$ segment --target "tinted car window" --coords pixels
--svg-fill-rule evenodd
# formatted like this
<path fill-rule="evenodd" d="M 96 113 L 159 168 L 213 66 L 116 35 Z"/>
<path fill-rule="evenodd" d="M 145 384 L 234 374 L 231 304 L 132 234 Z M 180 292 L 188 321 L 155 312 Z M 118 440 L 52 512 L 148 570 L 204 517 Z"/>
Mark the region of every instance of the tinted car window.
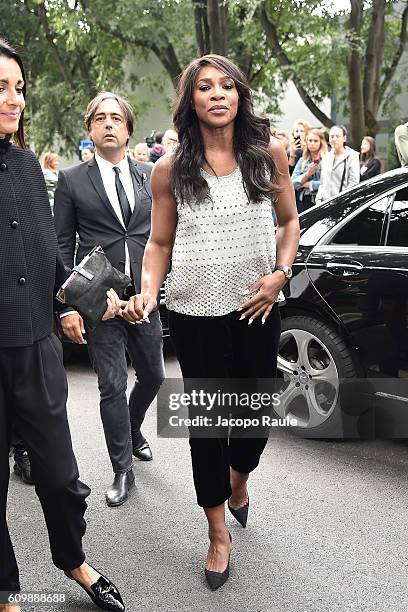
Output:
<path fill-rule="evenodd" d="M 380 244 L 382 230 L 385 212 L 389 199 L 386 197 L 363 210 L 353 218 L 335 234 L 330 244 L 342 244 L 362 246 L 376 246 Z"/>
<path fill-rule="evenodd" d="M 299 216 L 301 232 L 300 241 L 300 246 L 313 246 L 332 228 L 338 223 L 347 217 L 351 212 L 393 187 L 398 188 L 399 185 L 407 182 L 407 173 L 398 170 L 391 173 L 380 175 L 367 183 L 361 183 L 355 187 L 351 191 L 347 191 L 320 205 L 313 207 Z"/>
<path fill-rule="evenodd" d="M 300 241 L 300 246 L 312 246 L 322 238 L 329 230 L 337 225 L 341 220 L 345 218 L 354 210 L 363 204 L 366 200 L 366 194 L 361 190 L 356 190 L 356 192 L 341 195 L 325 204 L 312 208 L 300 217 L 301 232 Z"/>
<path fill-rule="evenodd" d="M 386 244 L 390 246 L 408 247 L 408 187 L 397 192 L 396 193 L 395 198 L 390 215 L 387 239 Z"/>

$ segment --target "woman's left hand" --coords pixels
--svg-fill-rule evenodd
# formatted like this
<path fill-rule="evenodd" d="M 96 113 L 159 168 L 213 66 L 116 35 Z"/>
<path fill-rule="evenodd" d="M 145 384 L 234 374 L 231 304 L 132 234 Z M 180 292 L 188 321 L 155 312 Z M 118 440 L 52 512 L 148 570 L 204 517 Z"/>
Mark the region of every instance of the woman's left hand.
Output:
<path fill-rule="evenodd" d="M 282 271 L 278 271 L 264 276 L 246 290 L 244 293 L 248 294 L 257 291 L 256 295 L 239 306 L 238 311 L 244 310 L 240 320 L 249 317 L 248 326 L 257 318 L 262 315 L 262 324 L 264 324 L 274 305 L 277 297 L 280 291 L 286 283 L 286 277 Z"/>

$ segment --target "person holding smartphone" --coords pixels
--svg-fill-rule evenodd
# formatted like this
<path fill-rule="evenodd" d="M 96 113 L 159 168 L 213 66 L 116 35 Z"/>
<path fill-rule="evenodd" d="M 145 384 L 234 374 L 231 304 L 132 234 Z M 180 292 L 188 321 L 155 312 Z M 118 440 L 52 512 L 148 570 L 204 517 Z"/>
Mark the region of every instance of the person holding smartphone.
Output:
<path fill-rule="evenodd" d="M 322 158 L 327 152 L 327 145 L 322 131 L 318 129 L 311 129 L 306 138 L 306 145 L 302 156 L 298 161 L 291 177 L 297 196 L 297 205 L 299 214 L 314 205 L 317 192 L 320 186 L 320 162 Z"/>
<path fill-rule="evenodd" d="M 291 176 L 298 161 L 301 157 L 303 153 L 305 147 L 306 139 L 308 133 L 311 127 L 307 121 L 300 119 L 295 122 L 292 128 L 290 140 L 289 154 L 288 159 L 289 173 Z"/>

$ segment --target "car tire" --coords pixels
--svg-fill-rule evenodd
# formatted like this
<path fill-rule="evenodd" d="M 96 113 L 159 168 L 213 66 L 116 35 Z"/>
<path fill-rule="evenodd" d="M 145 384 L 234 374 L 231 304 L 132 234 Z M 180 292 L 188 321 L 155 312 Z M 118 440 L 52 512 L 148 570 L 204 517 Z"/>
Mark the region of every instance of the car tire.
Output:
<path fill-rule="evenodd" d="M 344 438 L 371 437 L 370 401 L 364 379 L 358 378 L 358 368 L 353 354 L 337 331 L 319 319 L 307 316 L 290 316 L 282 320 L 281 336 L 278 357 L 278 375 L 282 380 L 282 388 L 281 405 L 275 410 L 281 418 L 287 416 L 296 419 L 298 426 L 291 426 L 290 430 L 303 437 L 314 438 Z"/>

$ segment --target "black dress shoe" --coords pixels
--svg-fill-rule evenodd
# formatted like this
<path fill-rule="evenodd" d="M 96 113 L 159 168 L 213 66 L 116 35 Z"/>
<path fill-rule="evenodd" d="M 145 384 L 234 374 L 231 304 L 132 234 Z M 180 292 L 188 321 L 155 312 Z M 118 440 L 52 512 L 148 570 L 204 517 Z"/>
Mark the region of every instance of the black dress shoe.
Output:
<path fill-rule="evenodd" d="M 22 452 L 14 454 L 14 461 L 15 461 L 13 469 L 14 473 L 26 484 L 30 485 L 34 484 L 31 475 L 31 466 L 27 451 Z"/>
<path fill-rule="evenodd" d="M 133 455 L 137 458 L 142 461 L 151 461 L 153 458 L 152 452 L 150 447 L 147 441 L 145 440 L 139 445 L 141 446 L 133 447 Z"/>
<path fill-rule="evenodd" d="M 228 507 L 231 513 L 238 522 L 245 528 L 247 524 L 247 520 L 249 508 L 249 497 L 248 495 L 248 500 L 246 504 L 243 506 L 237 509 L 231 508 L 230 504 L 228 499 Z"/>
<path fill-rule="evenodd" d="M 207 582 L 210 587 L 212 591 L 214 591 L 221 587 L 229 578 L 231 550 L 229 554 L 228 563 L 226 569 L 222 572 L 217 572 L 205 569 L 205 575 Z M 232 538 L 229 532 L 229 539 L 232 544 Z"/>
<path fill-rule="evenodd" d="M 95 604 L 97 606 L 101 609 L 115 611 L 125 611 L 125 606 L 121 596 L 116 586 L 103 575 L 100 576 L 96 583 L 92 584 L 89 590 L 72 576 L 71 572 L 65 571 L 65 575 L 70 579 L 74 581 L 85 590 L 85 591 Z"/>
<path fill-rule="evenodd" d="M 107 490 L 105 494 L 106 504 L 111 507 L 118 506 L 122 504 L 128 499 L 129 495 L 129 491 L 132 486 L 134 486 L 135 479 L 133 469 L 125 473 L 115 474 L 114 480 L 111 486 Z"/>

